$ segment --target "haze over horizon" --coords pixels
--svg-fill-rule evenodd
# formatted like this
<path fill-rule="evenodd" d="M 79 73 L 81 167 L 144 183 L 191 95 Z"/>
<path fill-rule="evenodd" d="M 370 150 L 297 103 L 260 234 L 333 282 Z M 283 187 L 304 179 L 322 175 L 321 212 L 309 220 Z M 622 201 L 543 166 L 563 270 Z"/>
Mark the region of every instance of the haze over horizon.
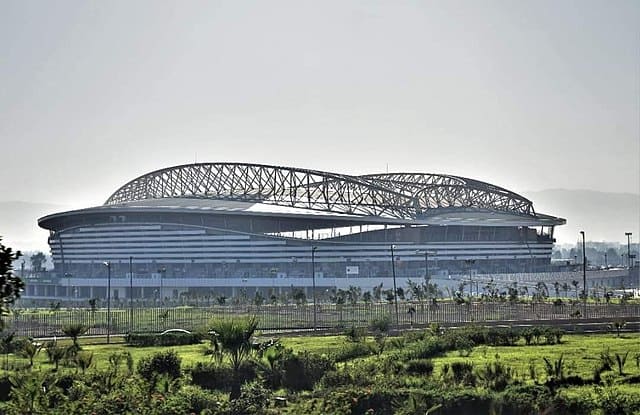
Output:
<path fill-rule="evenodd" d="M 2 202 L 19 200 L 77 208 L 101 204 L 116 189 L 133 178 L 156 169 L 199 161 L 233 161 L 272 164 L 355 174 L 401 171 L 453 174 L 486 181 L 524 195 L 559 188 L 640 195 L 640 48 L 640 3 L 631 1 L 454 2 L 307 2 L 301 1 L 176 3 L 168 1 L 35 3 L 9 0 L 0 4 L 0 142 L 6 151 L 0 166 L 0 192 Z M 532 198 L 537 211 L 565 217 L 562 212 L 546 212 L 547 201 Z M 613 219 L 617 211 L 605 210 Z"/>

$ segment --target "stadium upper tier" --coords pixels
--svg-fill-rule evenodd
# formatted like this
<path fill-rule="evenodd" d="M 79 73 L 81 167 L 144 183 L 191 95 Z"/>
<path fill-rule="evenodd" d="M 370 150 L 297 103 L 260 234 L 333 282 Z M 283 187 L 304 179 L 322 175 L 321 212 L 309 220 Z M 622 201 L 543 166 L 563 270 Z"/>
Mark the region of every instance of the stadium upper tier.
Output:
<path fill-rule="evenodd" d="M 536 213 L 531 201 L 518 194 L 488 183 L 456 176 L 416 173 L 397 173 L 357 176 L 294 168 L 242 163 L 199 163 L 166 168 L 143 175 L 125 184 L 109 197 L 104 207 L 116 207 L 122 209 L 158 209 L 221 210 L 243 214 L 267 215 L 322 216 L 357 222 L 421 224 L 486 224 L 492 226 L 551 226 L 565 224 L 564 219 Z"/>

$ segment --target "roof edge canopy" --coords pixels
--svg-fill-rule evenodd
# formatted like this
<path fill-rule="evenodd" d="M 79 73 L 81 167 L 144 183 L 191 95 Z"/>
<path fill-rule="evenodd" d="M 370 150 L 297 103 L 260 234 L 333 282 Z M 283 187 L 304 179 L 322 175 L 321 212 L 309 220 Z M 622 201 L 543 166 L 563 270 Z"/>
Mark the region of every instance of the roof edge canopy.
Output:
<path fill-rule="evenodd" d="M 106 201 L 104 205 L 115 205 L 148 199 L 187 198 L 232 200 L 355 215 L 414 220 L 434 209 L 443 208 L 481 209 L 512 213 L 536 217 L 532 202 L 518 194 L 488 183 L 456 176 L 420 173 L 394 173 L 357 176 L 296 168 L 257 164 L 221 162 L 180 165 L 150 172 L 132 180 L 115 191 Z"/>

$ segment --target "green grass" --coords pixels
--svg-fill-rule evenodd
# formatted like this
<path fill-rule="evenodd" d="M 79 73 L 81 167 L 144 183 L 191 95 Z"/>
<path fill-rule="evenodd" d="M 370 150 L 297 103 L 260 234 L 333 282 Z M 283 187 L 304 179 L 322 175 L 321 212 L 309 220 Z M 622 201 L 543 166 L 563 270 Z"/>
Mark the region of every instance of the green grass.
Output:
<path fill-rule="evenodd" d="M 332 335 L 330 336 L 308 336 L 286 337 L 281 338 L 280 340 L 283 345 L 296 351 L 307 351 L 319 354 L 327 354 L 347 343 L 345 336 Z"/>
<path fill-rule="evenodd" d="M 523 344 L 516 346 L 503 346 L 499 347 L 485 346 L 475 347 L 469 356 L 462 356 L 456 351 L 447 353 L 444 357 L 434 358 L 435 373 L 439 373 L 442 366 L 446 363 L 450 364 L 455 361 L 471 361 L 478 367 L 482 367 L 486 363 L 495 361 L 497 355 L 500 361 L 516 370 L 519 376 L 529 376 L 529 364 L 533 364 L 539 379 L 543 379 L 545 372 L 544 356 L 553 362 L 562 355 L 565 362 L 565 375 L 576 375 L 587 378 L 593 376 L 594 368 L 598 365 L 600 353 L 608 348 L 612 357 L 615 359 L 615 353 L 623 354 L 630 350 L 625 367 L 625 372 L 630 375 L 639 375 L 640 371 L 636 366 L 634 357 L 636 353 L 640 353 L 640 333 L 624 334 L 619 338 L 612 334 L 573 334 L 564 336 L 560 345 L 535 345 L 527 346 Z"/>
<path fill-rule="evenodd" d="M 627 333 L 619 338 L 612 334 L 569 334 L 564 336 L 561 345 L 537 345 L 527 346 L 522 343 L 516 346 L 479 346 L 474 348 L 469 356 L 460 356 L 459 351 L 450 352 L 441 357 L 434 358 L 435 374 L 439 373 L 444 364 L 456 361 L 473 361 L 477 368 L 498 358 L 517 372 L 519 377 L 528 378 L 530 363 L 534 366 L 540 380 L 544 379 L 544 356 L 553 361 L 564 355 L 566 375 L 576 375 L 584 377 L 592 377 L 594 369 L 599 362 L 600 352 L 608 348 L 614 360 L 616 353 L 623 354 L 630 351 L 625 367 L 626 375 L 640 375 L 640 369 L 636 366 L 635 354 L 640 352 L 640 333 Z M 208 346 L 208 340 L 196 345 L 168 347 L 128 347 L 122 337 L 112 337 L 112 344 L 94 344 L 105 341 L 100 338 L 81 338 L 80 343 L 84 350 L 92 352 L 98 368 L 106 368 L 109 355 L 113 353 L 129 351 L 136 362 L 141 358 L 168 349 L 175 350 L 182 360 L 183 366 L 191 366 L 198 362 L 209 362 L 211 358 L 203 353 Z M 319 336 L 283 336 L 279 339 L 283 345 L 296 351 L 307 351 L 319 354 L 328 354 L 347 343 L 346 337 L 341 335 Z M 46 354 L 43 349 L 35 360 L 34 366 L 45 370 L 53 366 L 47 362 Z M 8 361 L 25 365 L 29 360 L 10 354 Z M 58 344 L 66 345 L 70 344 L 70 340 L 62 339 Z M 5 356 L 0 356 L 0 360 L 4 363 Z"/>

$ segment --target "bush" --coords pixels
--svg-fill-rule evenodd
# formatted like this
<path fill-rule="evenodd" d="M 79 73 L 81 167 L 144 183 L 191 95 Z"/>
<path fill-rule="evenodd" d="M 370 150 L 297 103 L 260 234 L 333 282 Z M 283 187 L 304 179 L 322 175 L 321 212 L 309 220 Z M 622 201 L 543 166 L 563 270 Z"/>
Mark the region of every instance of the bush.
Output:
<path fill-rule="evenodd" d="M 389 316 L 385 314 L 385 316 L 378 318 L 372 320 L 370 324 L 371 331 L 375 333 L 380 333 L 384 334 L 388 333 L 391 325 L 391 320 Z"/>
<path fill-rule="evenodd" d="M 501 391 L 505 389 L 513 380 L 514 375 L 512 369 L 499 361 L 494 361 L 496 362 L 488 363 L 479 371 L 478 376 L 483 386 L 490 390 Z"/>
<path fill-rule="evenodd" d="M 160 352 L 150 356 L 145 356 L 138 362 L 137 371 L 145 380 L 150 381 L 156 376 L 164 373 L 173 379 L 180 377 L 181 371 L 181 360 L 177 355 L 175 351 L 169 350 L 170 351 Z"/>
<path fill-rule="evenodd" d="M 342 386 L 347 386 L 353 384 L 353 378 L 348 370 L 330 370 L 324 374 L 320 381 L 320 383 L 323 389 L 328 389 L 337 387 Z"/>
<path fill-rule="evenodd" d="M 538 385 L 510 385 L 505 389 L 500 398 L 502 409 L 502 413 L 513 414 L 532 415 L 542 413 L 549 413 L 551 406 L 552 396 L 548 388 Z"/>
<path fill-rule="evenodd" d="M 402 352 L 403 356 L 403 360 L 432 358 L 454 348 L 445 342 L 442 338 L 430 337 L 424 340 L 419 341 L 406 347 Z"/>
<path fill-rule="evenodd" d="M 5 402 L 9 401 L 10 399 L 11 386 L 11 382 L 9 377 L 5 375 L 1 378 L 0 379 L 0 401 Z"/>
<path fill-rule="evenodd" d="M 520 338 L 520 333 L 512 328 L 489 328 L 485 333 L 485 335 L 483 343 L 488 345 L 495 346 L 511 346 L 515 345 Z"/>
<path fill-rule="evenodd" d="M 355 343 L 349 343 L 342 346 L 338 349 L 332 353 L 332 357 L 335 362 L 342 362 L 356 358 L 361 357 L 368 356 L 376 353 L 376 346 L 372 344 L 364 342 L 357 342 Z"/>
<path fill-rule="evenodd" d="M 200 333 L 168 333 L 163 335 L 152 333 L 146 333 L 144 334 L 130 334 L 126 336 L 125 340 L 128 345 L 135 347 L 169 346 L 173 346 L 199 344 L 205 337 Z"/>
<path fill-rule="evenodd" d="M 456 384 L 468 386 L 475 386 L 476 381 L 476 377 L 473 372 L 474 366 L 472 362 L 459 362 L 452 362 L 450 366 L 451 380 Z"/>
<path fill-rule="evenodd" d="M 195 386 L 184 386 L 176 393 L 169 396 L 159 412 L 165 414 L 200 414 L 206 410 L 219 410 L 221 406 L 220 398 L 212 393 Z"/>
<path fill-rule="evenodd" d="M 229 366 L 221 366 L 211 363 L 206 363 L 198 362 L 194 367 L 190 369 L 190 373 L 193 384 L 207 390 L 218 390 L 228 392 L 232 389 L 230 379 L 233 379 L 233 369 Z M 245 362 L 239 367 L 238 376 L 240 384 L 255 380 L 257 376 L 256 367 L 253 362 Z"/>
<path fill-rule="evenodd" d="M 434 368 L 433 362 L 429 359 L 411 359 L 406 364 L 406 370 L 408 373 L 425 376 L 431 376 L 433 372 Z"/>
<path fill-rule="evenodd" d="M 366 330 L 364 328 L 352 326 L 350 328 L 346 329 L 344 333 L 348 340 L 352 342 L 358 342 L 362 341 L 366 334 Z"/>
<path fill-rule="evenodd" d="M 297 378 L 293 376 L 296 373 L 288 373 L 286 366 L 283 380 L 284 386 L 288 387 L 289 389 L 296 390 L 306 389 L 311 390 L 316 383 L 323 377 L 326 372 L 335 368 L 335 364 L 334 361 L 327 357 L 311 353 L 305 351 L 297 356 L 301 365 L 302 372 Z"/>

